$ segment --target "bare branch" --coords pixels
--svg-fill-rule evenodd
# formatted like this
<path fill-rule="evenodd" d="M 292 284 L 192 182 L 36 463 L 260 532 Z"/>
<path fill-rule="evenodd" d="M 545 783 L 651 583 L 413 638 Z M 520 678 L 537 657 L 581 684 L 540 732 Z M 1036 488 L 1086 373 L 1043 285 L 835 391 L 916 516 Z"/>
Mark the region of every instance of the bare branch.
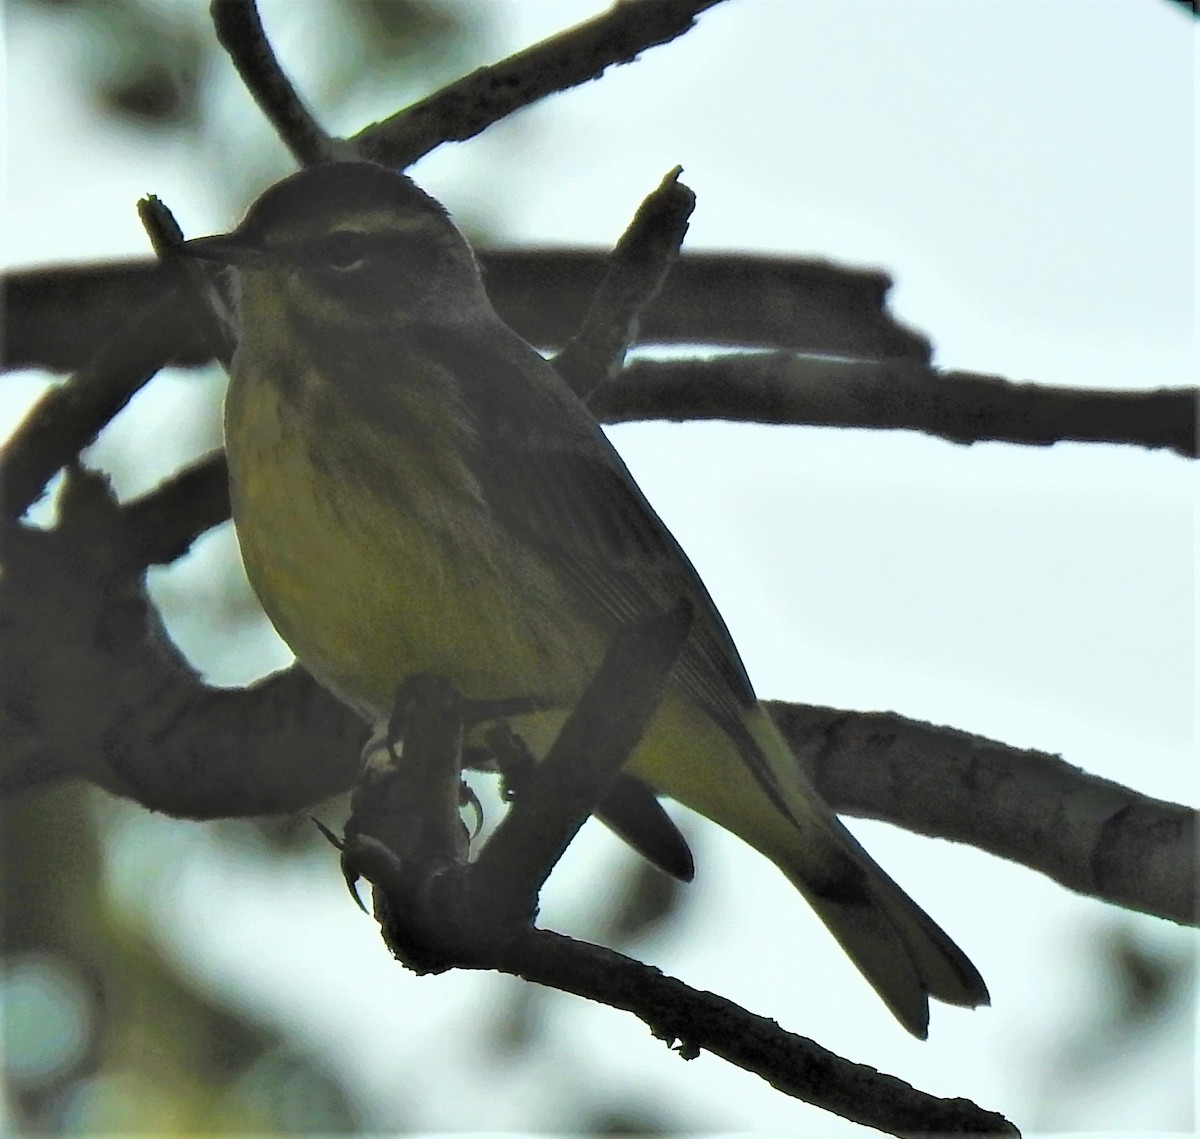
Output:
<path fill-rule="evenodd" d="M 597 805 L 641 737 L 653 713 L 690 628 L 693 614 L 690 605 L 685 604 L 617 633 L 594 680 L 574 709 L 551 749 L 480 853 L 475 869 L 483 895 L 505 899 L 538 894 L 548 874 Z"/>
<path fill-rule="evenodd" d="M 591 392 L 620 369 L 630 347 L 637 341 L 642 311 L 651 303 L 660 290 L 670 266 L 676 261 L 695 202 L 695 194 L 677 179 L 683 168 L 677 167 L 666 176 L 660 186 L 645 199 L 611 255 L 608 272 L 594 293 L 589 309 L 577 332 L 553 360 L 554 367 L 580 397 L 586 399 Z"/>
<path fill-rule="evenodd" d="M 896 323 L 884 308 L 892 280 L 885 274 L 809 260 L 746 255 L 681 252 L 658 295 L 642 315 L 639 343 L 772 347 L 866 359 L 903 358 L 927 362 L 931 353 L 927 339 Z M 167 271 L 153 261 L 135 261 L 84 266 L 59 266 L 13 272 L 0 279 L 7 308 L 3 367 L 39 367 L 62 372 L 83 366 L 125 318 L 173 288 Z M 610 264 L 608 251 L 590 249 L 558 250 L 511 249 L 479 251 L 488 291 L 500 315 L 528 341 L 543 348 L 560 347 L 577 331 Z M 173 363 L 199 364 L 212 357 L 202 346 L 194 320 L 181 302 L 168 315 L 177 336 Z"/>
<path fill-rule="evenodd" d="M 610 65 L 632 62 L 644 50 L 673 40 L 691 28 L 697 15 L 720 0 L 620 0 L 606 13 L 545 40 L 494 65 L 477 70 L 385 120 L 368 126 L 351 138 L 361 156 L 399 169 L 407 166 L 446 141 L 465 141 L 513 112 L 552 94 L 600 77 Z"/>
<path fill-rule="evenodd" d="M 866 359 L 902 358 L 927 362 L 932 352 L 927 338 L 897 323 L 885 307 L 893 283 L 886 273 L 836 265 L 822 260 L 689 251 L 681 253 L 671 268 L 660 292 L 642 316 L 639 344 L 691 344 L 772 347 Z M 607 268 L 607 258 L 587 249 L 506 249 L 480 252 L 490 298 L 501 316 L 531 343 L 544 347 L 562 344 L 578 327 Z"/>
<path fill-rule="evenodd" d="M 0 674 L 0 796 L 40 783 L 80 777 L 166 813 L 210 818 L 290 812 L 351 786 L 364 730 L 356 717 L 296 667 L 242 691 L 206 688 L 173 649 L 125 556 L 113 552 L 112 538 L 96 541 L 104 526 L 132 541 L 119 513 L 50 533 L 20 529 L 10 538 L 0 596 L 4 657 Z M 1040 871 L 1069 887 L 1124 907 L 1195 924 L 1195 812 L 1088 775 L 1054 757 L 897 717 L 777 704 L 772 711 L 834 808 L 980 847 Z M 143 520 L 161 516 L 157 509 L 137 506 Z"/>
<path fill-rule="evenodd" d="M 167 309 L 175 306 L 176 298 L 170 294 L 126 322 L 123 333 L 111 337 L 89 364 L 62 384 L 45 392 L 0 450 L 0 517 L 9 521 L 17 519 L 36 501 L 58 469 L 72 462 L 172 354 L 173 329 L 164 317 Z"/>
<path fill-rule="evenodd" d="M 247 88 L 284 143 L 301 166 L 309 166 L 338 157 L 352 158 L 352 151 L 330 138 L 302 100 L 280 65 L 262 26 L 255 0 L 212 0 L 210 10 L 218 40 L 228 53 Z"/>
<path fill-rule="evenodd" d="M 996 440 L 1031 445 L 1047 445 L 1063 441 L 1104 442 L 1170 449 L 1189 458 L 1197 456 L 1197 408 L 1200 404 L 1200 388 L 1113 391 L 1055 387 L 1038 383 L 1017 383 L 998 376 L 961 372 L 943 372 L 915 362 L 842 360 L 777 352 L 677 360 L 635 360 L 593 394 L 589 406 L 604 421 L 723 419 L 733 421 L 915 430 L 960 443 Z"/>
<path fill-rule="evenodd" d="M 196 818 L 241 817 L 292 812 L 347 788 L 354 779 L 365 729 L 360 720 L 298 668 L 277 674 L 247 689 L 223 690 L 204 686 L 171 642 L 145 592 L 140 572 L 118 544 L 121 513 L 100 476 L 71 471 L 59 501 L 59 526 L 51 532 L 16 527 L 6 539 L 4 575 L 0 581 L 0 739 L 0 796 L 41 784 L 80 777 L 158 811 Z"/>
<path fill-rule="evenodd" d="M 964 1099 L 945 1100 L 928 1095 L 891 1076 L 847 1060 L 715 994 L 698 991 L 652 967 L 602 947 L 575 941 L 538 929 L 509 945 L 494 965 L 502 971 L 631 1012 L 687 1060 L 705 1050 L 759 1076 L 784 1093 L 861 1124 L 896 1136 L 967 1135 L 1018 1136 L 1011 1122 Z"/>
<path fill-rule="evenodd" d="M 203 532 L 228 520 L 230 516 L 228 473 L 223 451 L 215 451 L 173 475 L 151 491 L 124 504 L 114 522 L 113 546 L 127 567 L 142 569 L 154 565 L 168 565 L 183 555 Z"/>
<path fill-rule="evenodd" d="M 635 1014 L 686 1060 L 706 1050 L 764 1078 L 786 1094 L 893 1135 L 969 1134 L 1018 1135 L 1008 1120 L 964 1100 L 938 1100 L 894 1078 L 850 1062 L 714 994 L 699 992 L 651 967 L 604 948 L 533 928 L 539 889 L 613 769 L 636 743 L 687 633 L 690 615 L 681 610 L 624 627 L 613 639 L 603 663 L 542 766 L 472 863 L 457 808 L 462 742 L 474 705 L 437 676 L 416 676 L 403 684 L 396 703 L 403 708 L 403 758 L 398 763 L 388 747 L 373 754 L 354 793 L 342 851 L 346 879 L 368 878 L 383 938 L 397 960 L 422 975 L 460 968 L 503 971 Z"/>
<path fill-rule="evenodd" d="M 1068 888 L 1108 902 L 1189 925 L 1200 924 L 1198 885 L 1200 815 L 1193 809 L 1152 798 L 1087 773 L 1054 755 L 1010 747 L 985 738 L 887 713 L 856 713 L 772 702 L 769 710 L 825 798 L 840 812 L 894 822 L 918 833 L 959 841 L 1038 870 Z"/>

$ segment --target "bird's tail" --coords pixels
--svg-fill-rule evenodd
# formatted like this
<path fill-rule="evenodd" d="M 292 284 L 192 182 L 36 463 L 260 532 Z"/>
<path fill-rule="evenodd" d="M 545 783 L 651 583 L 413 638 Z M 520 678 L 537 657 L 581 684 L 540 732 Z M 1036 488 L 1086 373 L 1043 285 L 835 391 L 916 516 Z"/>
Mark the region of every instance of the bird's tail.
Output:
<path fill-rule="evenodd" d="M 987 988 L 976 967 L 941 928 L 881 869 L 814 791 L 773 722 L 760 706 L 751 713 L 747 727 L 778 783 L 791 818 L 788 826 L 771 828 L 767 845 L 763 845 L 761 832 L 744 836 L 775 862 L 806 899 L 904 1027 L 921 1039 L 928 1034 L 929 996 L 957 1006 L 973 1007 L 990 1003 Z"/>

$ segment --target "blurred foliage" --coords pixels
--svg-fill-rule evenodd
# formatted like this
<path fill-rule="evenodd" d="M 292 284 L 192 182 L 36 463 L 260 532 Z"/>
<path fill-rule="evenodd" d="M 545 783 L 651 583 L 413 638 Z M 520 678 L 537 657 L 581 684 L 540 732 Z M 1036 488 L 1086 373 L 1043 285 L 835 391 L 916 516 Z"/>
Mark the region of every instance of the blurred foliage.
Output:
<path fill-rule="evenodd" d="M 74 79 L 85 88 L 94 106 L 117 125 L 172 132 L 206 129 L 204 87 L 211 81 L 215 64 L 224 64 L 224 56 L 212 32 L 205 2 L 172 3 L 161 0 L 9 0 L 15 5 L 60 21 L 64 32 L 76 34 L 82 46 Z M 400 77 L 406 86 L 432 88 L 480 47 L 479 28 L 487 13 L 479 4 L 400 0 L 308 0 L 309 15 L 328 27 L 331 37 L 321 39 L 323 67 L 317 99 L 329 109 L 367 87 L 381 85 L 381 77 Z M 264 20 L 269 24 L 272 4 L 264 4 Z"/>
<path fill-rule="evenodd" d="M 99 111 L 116 123 L 160 131 L 195 131 L 201 124 L 200 90 L 207 69 L 218 49 L 210 32 L 205 9 L 200 5 L 169 5 L 142 0 L 16 0 L 22 7 L 43 12 L 63 24 L 63 33 L 75 33 L 81 46 L 73 73 Z"/>
<path fill-rule="evenodd" d="M 100 795 L 79 786 L 36 793 L 4 807 L 0 835 L 3 927 L 0 937 L 4 1006 L 3 1037 L 10 1132 L 55 1133 L 62 1131 L 152 1131 L 163 1134 L 199 1131 L 295 1130 L 296 1102 L 311 1106 L 316 1089 L 325 1088 L 324 1130 L 353 1128 L 357 1121 L 346 1094 L 313 1058 L 292 1059 L 292 1070 L 304 1072 L 302 1097 L 285 1088 L 269 1096 L 246 1082 L 247 1075 L 281 1052 L 284 1043 L 270 1030 L 200 990 L 165 957 L 144 928 L 114 906 L 105 889 L 104 854 L 95 807 Z"/>
<path fill-rule="evenodd" d="M 1136 926 L 1122 921 L 1107 933 L 1102 944 L 1107 970 L 1114 982 L 1109 1018 L 1112 1031 L 1119 1033 L 1133 1031 L 1167 1017 L 1178 1007 L 1193 1008 L 1196 988 L 1196 954 L 1181 947 L 1171 951 L 1156 950 L 1145 943 Z"/>
<path fill-rule="evenodd" d="M 1157 1120 L 1167 1111 L 1176 1111 L 1189 1130 L 1195 1127 L 1195 1088 L 1174 1084 L 1172 1071 L 1155 1072 L 1160 1046 L 1178 1033 L 1181 1023 L 1194 1024 L 1197 992 L 1197 954 L 1192 930 L 1176 930 L 1152 919 L 1114 913 L 1099 931 L 1093 946 L 1098 978 L 1090 1000 L 1061 1035 L 1050 1042 L 1050 1054 L 1042 1069 L 1044 1105 L 1037 1125 L 1040 1130 L 1059 1130 L 1068 1118 L 1077 1118 L 1081 1106 L 1096 1100 L 1119 1073 L 1137 1071 L 1154 1072 L 1162 1092 L 1153 1105 L 1146 1105 Z M 1130 1125 L 1126 1122 L 1112 1124 L 1120 1129 Z"/>
<path fill-rule="evenodd" d="M 1167 0 L 1167 2 L 1176 5 L 1185 11 L 1190 13 L 1194 18 L 1200 18 L 1200 9 L 1195 0 Z"/>

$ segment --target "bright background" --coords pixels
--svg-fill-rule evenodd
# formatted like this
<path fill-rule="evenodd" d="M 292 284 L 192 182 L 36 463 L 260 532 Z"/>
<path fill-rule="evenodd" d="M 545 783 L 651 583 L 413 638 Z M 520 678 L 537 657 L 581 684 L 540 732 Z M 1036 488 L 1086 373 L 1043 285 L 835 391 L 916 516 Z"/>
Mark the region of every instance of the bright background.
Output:
<path fill-rule="evenodd" d="M 412 172 L 470 229 L 496 242 L 612 244 L 642 198 L 676 162 L 699 197 L 687 247 L 817 256 L 894 274 L 893 312 L 932 337 L 939 365 L 1058 385 L 1138 389 L 1194 383 L 1195 25 L 1178 7 L 1154 0 L 815 0 L 745 0 L 720 5 L 679 41 L 425 159 Z M 611 437 L 711 588 L 762 696 L 905 714 L 1045 751 L 1156 797 L 1194 803 L 1194 475 L 1186 459 L 1127 447 L 955 445 L 907 433 L 657 422 L 614 429 Z M 708 1056 L 684 1065 L 632 1018 L 568 998 L 533 999 L 514 981 L 468 976 L 415 979 L 390 962 L 372 923 L 352 908 L 329 849 L 302 842 L 285 857 L 249 828 L 172 822 L 97 796 L 108 901 L 200 992 L 322 1063 L 349 1098 L 362 1131 L 582 1131 L 616 1119 L 632 1130 L 848 1135 L 857 1131 Z M 694 824 L 699 880 L 631 950 L 699 988 L 711 988 L 837 1051 L 943 1095 L 969 1097 L 1037 1134 L 1063 1131 L 1134 1135 L 1195 1129 L 1195 936 L 1188 931 L 1075 896 L 1024 868 L 877 824 L 851 824 L 875 855 L 961 943 L 989 981 L 994 1008 L 971 1013 L 937 1007 L 927 1044 L 907 1039 L 773 867 L 729 836 Z M 286 170 L 285 158 L 222 58 L 203 91 L 207 130 L 154 131 L 117 125 L 86 98 L 77 71 L 110 49 L 69 8 L 26 1 L 7 10 L 8 166 L 4 260 L 12 265 L 147 254 L 134 201 L 157 192 L 192 236 L 229 227 L 257 187 Z M 445 7 L 475 28 L 397 81 L 338 88 L 336 18 L 317 0 L 263 0 L 263 18 L 282 59 L 333 130 L 351 131 L 439 82 L 601 11 L 596 0 L 495 0 Z M 245 595 L 228 526 L 153 581 L 175 636 L 214 683 L 242 683 L 290 659 Z M 160 375 L 89 453 L 128 497 L 217 443 L 220 375 Z M 629 872 L 625 856 L 604 830 L 591 826 L 554 876 L 543 913 L 547 925 L 587 936 Z M 69 1067 L 70 1054 L 20 1068 L 23 1023 L 61 1023 L 66 1041 L 88 1034 L 62 963 L 17 959 L 7 975 L 9 1045 L 18 1084 Z M 153 1113 L 154 1091 L 125 1069 L 74 1082 L 51 1113 L 57 1129 L 93 1131 L 168 1130 Z M 1160 968 L 1176 988 L 1147 1014 L 1129 994 L 1130 960 Z M 5 434 L 47 381 L 26 373 L 0 380 Z M 287 1083 L 269 1064 L 247 1080 Z"/>

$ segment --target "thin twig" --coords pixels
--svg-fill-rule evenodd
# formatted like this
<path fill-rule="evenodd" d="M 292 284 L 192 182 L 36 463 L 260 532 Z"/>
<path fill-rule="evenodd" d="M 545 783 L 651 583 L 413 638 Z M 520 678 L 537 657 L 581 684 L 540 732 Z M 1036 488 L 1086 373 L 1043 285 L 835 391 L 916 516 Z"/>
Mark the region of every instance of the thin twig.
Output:
<path fill-rule="evenodd" d="M 608 272 L 596 291 L 579 330 L 551 362 L 579 397 L 586 399 L 591 392 L 621 368 L 627 352 L 637 339 L 642 312 L 653 301 L 678 254 L 695 204 L 695 194 L 677 179 L 683 168 L 677 166 L 643 202 L 611 254 Z"/>
<path fill-rule="evenodd" d="M 688 1060 L 705 1050 L 765 1079 L 779 1091 L 848 1119 L 895 1136 L 966 1135 L 1018 1136 L 1019 1132 L 1008 1120 L 965 1099 L 938 1099 L 894 1077 L 849 1061 L 716 994 L 696 990 L 654 968 L 603 947 L 576 941 L 548 931 L 536 930 L 512 943 L 493 966 L 517 976 L 631 1012 L 644 1021 L 655 1035 Z"/>
<path fill-rule="evenodd" d="M 280 65 L 263 28 L 254 0 L 212 0 L 210 10 L 218 40 L 228 53 L 247 88 L 282 140 L 301 166 L 310 166 L 339 157 L 351 157 L 353 152 L 329 136 L 302 100 Z"/>
<path fill-rule="evenodd" d="M 216 359 L 228 368 L 236 343 L 236 324 L 233 301 L 217 267 L 194 259 L 177 257 L 176 251 L 184 239 L 182 231 L 170 209 L 155 195 L 149 195 L 138 202 L 138 213 L 152 246 L 176 292 L 184 301 L 191 317 Z"/>
<path fill-rule="evenodd" d="M 599 77 L 611 65 L 632 62 L 645 49 L 669 42 L 689 30 L 698 14 L 715 5 L 720 0 L 622 0 L 602 15 L 549 38 L 494 65 L 477 70 L 402 111 L 357 133 L 351 140 L 363 157 L 402 169 L 444 142 L 469 139 L 504 117 L 547 96 Z"/>

